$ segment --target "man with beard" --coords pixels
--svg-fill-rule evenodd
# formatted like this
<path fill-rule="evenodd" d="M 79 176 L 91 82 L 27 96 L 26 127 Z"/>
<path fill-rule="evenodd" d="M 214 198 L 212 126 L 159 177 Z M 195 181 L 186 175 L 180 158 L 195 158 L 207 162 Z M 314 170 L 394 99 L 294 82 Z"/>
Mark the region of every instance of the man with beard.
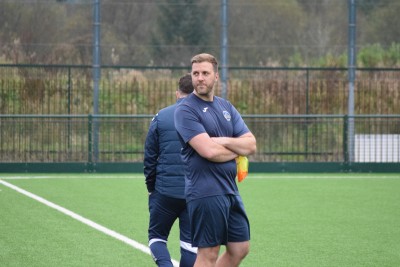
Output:
<path fill-rule="evenodd" d="M 217 60 L 210 54 L 203 53 L 195 56 L 191 59 L 192 66 L 191 75 L 194 88 L 194 92 L 186 98 L 184 102 L 180 103 L 175 111 L 175 125 L 182 143 L 182 157 L 187 165 L 185 177 L 186 182 L 185 192 L 191 227 L 192 245 L 198 247 L 198 251 L 195 266 L 238 266 L 242 260 L 249 252 L 250 226 L 236 182 L 237 167 L 235 160 L 239 155 L 247 156 L 256 152 L 256 139 L 244 122 L 240 114 L 230 102 L 214 95 L 214 89 L 219 77 Z M 226 251 L 219 257 L 220 245 L 226 245 Z"/>

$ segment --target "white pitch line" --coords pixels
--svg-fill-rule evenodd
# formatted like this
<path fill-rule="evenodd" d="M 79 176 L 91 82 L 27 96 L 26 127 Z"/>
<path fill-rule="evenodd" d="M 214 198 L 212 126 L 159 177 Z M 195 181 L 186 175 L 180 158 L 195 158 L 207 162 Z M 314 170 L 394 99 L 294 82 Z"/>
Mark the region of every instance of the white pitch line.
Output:
<path fill-rule="evenodd" d="M 382 175 L 375 176 L 367 175 L 363 176 L 345 175 L 336 176 L 332 175 L 324 175 L 316 176 L 318 175 L 313 176 L 301 175 L 280 175 L 280 174 L 275 176 L 271 175 L 254 175 L 247 177 L 250 179 L 344 179 L 342 180 L 351 179 L 399 179 L 400 175 L 386 175 L 380 176 Z"/>
<path fill-rule="evenodd" d="M 47 200 L 43 198 L 11 184 L 0 179 L 0 183 L 14 190 L 35 200 L 43 204 L 59 211 L 97 230 L 103 233 L 119 240 L 147 254 L 151 255 L 150 249 L 146 246 L 138 242 L 116 232 L 105 227 L 82 216 L 62 207 Z M 179 267 L 179 262 L 172 259 L 172 264 L 173 262 L 174 267 Z"/>
<path fill-rule="evenodd" d="M 4 180 L 10 180 L 39 179 L 144 179 L 144 176 L 134 176 L 136 175 L 130 176 L 112 176 L 114 175 L 106 176 L 98 176 L 92 177 L 88 176 L 68 175 L 53 175 L 41 176 L 37 176 L 31 175 L 33 176 L 5 176 L 1 178 Z"/>
<path fill-rule="evenodd" d="M 248 175 L 248 179 L 400 179 L 400 174 L 377 175 L 377 176 L 369 173 L 361 174 L 347 174 L 339 175 L 331 174 L 309 175 L 305 174 L 301 175 L 296 174 L 294 175 L 278 173 L 276 174 L 272 173 L 264 174 L 253 173 Z M 32 176 L 5 176 L 1 178 L 4 180 L 13 180 L 46 179 L 144 179 L 143 176 L 137 175 L 98 175 L 94 176 L 88 175 L 89 176 L 67 175 L 30 175 Z"/>

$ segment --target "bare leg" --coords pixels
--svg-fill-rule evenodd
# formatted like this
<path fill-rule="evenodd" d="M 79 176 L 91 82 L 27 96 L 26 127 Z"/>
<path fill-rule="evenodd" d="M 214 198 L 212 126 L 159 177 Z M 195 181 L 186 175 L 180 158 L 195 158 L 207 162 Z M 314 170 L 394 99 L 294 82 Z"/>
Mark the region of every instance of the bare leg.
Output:
<path fill-rule="evenodd" d="M 216 262 L 219 254 L 220 246 L 216 246 L 214 247 L 202 248 L 198 248 L 197 256 L 196 261 L 194 265 L 194 267 L 212 267 L 216 266 Z"/>
<path fill-rule="evenodd" d="M 249 249 L 250 245 L 249 241 L 244 241 L 246 242 L 228 242 L 228 243 L 226 247 L 226 251 L 218 258 L 216 266 L 221 267 L 234 267 L 239 266 L 239 265 L 249 252 Z"/>

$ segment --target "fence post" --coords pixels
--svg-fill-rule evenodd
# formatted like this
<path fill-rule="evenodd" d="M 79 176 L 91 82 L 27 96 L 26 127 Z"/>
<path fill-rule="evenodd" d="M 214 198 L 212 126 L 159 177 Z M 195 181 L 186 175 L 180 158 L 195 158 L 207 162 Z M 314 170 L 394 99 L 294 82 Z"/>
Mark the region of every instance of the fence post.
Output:
<path fill-rule="evenodd" d="M 228 7 L 227 0 L 221 0 L 221 12 L 220 10 L 221 18 L 221 72 L 221 82 L 222 88 L 221 97 L 226 99 L 227 97 L 227 92 L 228 70 L 228 29 L 227 31 L 228 25 Z"/>
<path fill-rule="evenodd" d="M 93 130 L 92 132 L 93 126 L 93 118 L 92 114 L 88 114 L 88 170 L 90 173 L 93 167 L 92 166 L 93 162 L 92 157 L 92 138 Z"/>
<path fill-rule="evenodd" d="M 67 92 L 68 98 L 68 115 L 72 114 L 71 113 L 71 90 L 72 86 L 71 73 L 71 66 L 69 66 L 68 69 L 68 77 L 67 86 L 68 94 Z M 72 137 L 71 130 L 71 118 L 69 115 L 68 120 L 68 150 L 70 153 L 71 149 L 71 135 Z"/>
<path fill-rule="evenodd" d="M 348 130 L 348 123 L 349 117 L 348 115 L 344 115 L 343 120 L 343 153 L 344 163 L 347 165 L 349 163 L 348 146 L 348 140 L 347 136 Z"/>
<path fill-rule="evenodd" d="M 305 137 L 305 151 L 306 155 L 305 156 L 307 160 L 308 158 L 308 131 L 309 117 L 308 119 L 309 111 L 309 68 L 307 68 L 306 71 L 306 116 L 307 114 L 306 120 Z"/>
<path fill-rule="evenodd" d="M 349 20 L 348 55 L 348 77 L 349 83 L 348 106 L 348 115 L 350 115 L 350 120 L 348 123 L 348 161 L 353 163 L 354 159 L 354 140 L 355 142 L 354 130 L 354 85 L 356 77 L 356 42 L 356 0 L 349 0 L 348 7 L 349 5 Z"/>
<path fill-rule="evenodd" d="M 309 68 L 307 68 L 306 71 L 306 113 L 308 116 L 309 112 L 309 85 L 310 81 L 309 74 Z"/>
<path fill-rule="evenodd" d="M 71 70 L 71 66 L 68 66 L 68 73 L 67 90 L 68 90 L 67 94 L 68 100 L 67 99 L 68 105 L 68 114 L 71 114 L 71 91 L 72 85 Z"/>

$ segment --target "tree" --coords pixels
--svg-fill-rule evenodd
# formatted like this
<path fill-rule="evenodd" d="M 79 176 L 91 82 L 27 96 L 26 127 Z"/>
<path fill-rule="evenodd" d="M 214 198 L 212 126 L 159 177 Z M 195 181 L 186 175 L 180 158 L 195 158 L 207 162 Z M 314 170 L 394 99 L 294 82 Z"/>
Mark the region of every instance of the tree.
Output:
<path fill-rule="evenodd" d="M 255 0 L 250 2 L 241 1 L 230 3 L 229 10 L 229 37 L 230 65 L 278 65 L 285 64 L 288 58 L 295 53 L 296 47 L 299 45 L 304 21 L 303 15 L 295 0 L 278 1 L 278 0 L 272 1 Z"/>
<path fill-rule="evenodd" d="M 390 47 L 394 43 L 400 43 L 400 28 L 398 27 L 400 24 L 400 19 L 399 15 L 400 9 L 400 3 L 395 3 L 397 4 L 387 5 L 375 10 L 369 17 L 370 20 L 368 24 L 367 33 L 366 39 L 368 43 L 379 43 L 386 49 Z"/>
<path fill-rule="evenodd" d="M 59 19 L 63 17 L 63 9 L 57 5 L 50 5 L 50 7 L 44 4 L 38 3 L 25 4 L 16 2 L 17 3 L 0 3 L 0 9 L 2 13 L 0 17 L 0 34 L 2 42 L 1 46 L 8 61 L 15 63 L 27 63 L 48 62 L 51 57 L 51 52 L 54 47 L 54 43 L 57 43 L 57 39 L 60 34 L 59 30 L 56 26 Z"/>
<path fill-rule="evenodd" d="M 157 1 L 153 0 L 136 2 L 127 1 L 123 2 L 117 2 L 114 0 L 104 0 L 102 6 L 102 47 L 103 55 L 102 59 L 104 64 L 113 64 L 113 57 L 119 57 L 118 64 L 125 65 L 148 65 L 153 60 L 150 50 L 151 29 L 155 28 L 157 14 L 158 10 L 156 5 Z"/>
<path fill-rule="evenodd" d="M 63 4 L 43 2 L 17 2 L 9 4 L 5 3 L 0 3 L 0 9 L 6 16 L 0 16 L 0 34 L 4 43 L 0 46 L 8 61 L 15 63 L 68 64 L 91 64 L 92 30 L 92 14 L 90 5 L 82 4 L 65 5 Z"/>
<path fill-rule="evenodd" d="M 378 8 L 385 6 L 389 4 L 391 0 L 357 0 L 357 6 L 363 13 L 368 14 L 369 14 L 374 11 Z"/>
<path fill-rule="evenodd" d="M 305 12 L 306 18 L 301 40 L 302 45 L 302 53 L 309 65 L 316 59 L 330 55 L 337 57 L 347 51 L 348 31 L 348 8 L 347 1 L 314 0 L 313 1 L 299 0 L 299 2 Z"/>
<path fill-rule="evenodd" d="M 209 44 L 214 41 L 212 37 L 213 31 L 209 21 L 207 21 L 210 6 L 203 3 L 205 1 L 187 0 L 170 0 L 158 5 L 159 11 L 157 19 L 157 26 L 152 33 L 152 40 L 153 52 L 155 56 L 155 63 L 165 65 L 189 65 L 191 56 L 199 52 L 203 52 Z"/>

